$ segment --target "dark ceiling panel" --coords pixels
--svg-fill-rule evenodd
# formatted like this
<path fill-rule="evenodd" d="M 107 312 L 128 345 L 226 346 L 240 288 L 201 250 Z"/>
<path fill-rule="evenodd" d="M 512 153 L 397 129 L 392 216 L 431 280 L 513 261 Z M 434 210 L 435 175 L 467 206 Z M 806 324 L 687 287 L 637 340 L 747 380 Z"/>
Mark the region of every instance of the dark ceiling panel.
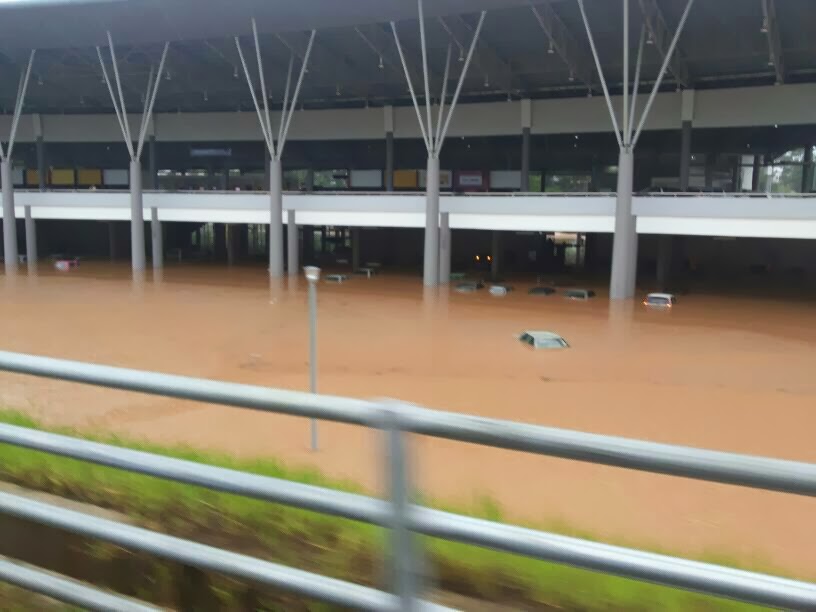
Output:
<path fill-rule="evenodd" d="M 53 48 L 105 44 L 105 31 L 110 29 L 116 41 L 125 44 L 134 44 L 222 37 L 248 34 L 250 18 L 255 16 L 260 32 L 282 32 L 356 25 L 394 20 L 416 19 L 418 5 L 412 0 L 206 0 L 112 0 L 108 2 L 62 2 L 56 5 L 26 4 L 11 4 L 0 8 L 0 44 L 5 49 Z M 505 8 L 525 4 L 527 0 L 435 0 L 426 3 L 425 13 L 428 17 Z"/>
<path fill-rule="evenodd" d="M 322 6 L 326 12 L 311 17 L 332 26 L 319 29 L 299 100 L 309 108 L 411 103 L 390 27 L 380 16 L 407 17 L 398 27 L 415 88 L 422 97 L 420 46 L 415 0 L 121 0 L 114 3 L 83 6 L 88 14 L 104 5 L 113 28 L 127 108 L 139 111 L 150 65 L 158 62 L 162 44 L 150 41 L 171 23 L 179 35 L 196 34 L 191 38 L 172 42 L 155 108 L 156 112 L 233 110 L 255 112 L 229 29 L 237 27 L 252 75 L 258 81 L 248 17 L 257 8 L 266 83 L 273 108 L 282 102 L 291 47 L 295 52 L 295 77 L 309 34 L 292 26 Z M 448 96 L 452 93 L 461 70 L 460 45 L 466 52 L 476 20 L 475 7 L 510 7 L 489 11 L 471 69 L 462 91 L 462 101 L 516 99 L 520 96 L 541 97 L 587 96 L 587 84 L 569 80 L 569 70 L 558 54 L 548 54 L 549 41 L 525 2 L 513 0 L 426 0 L 431 96 L 439 98 L 448 44 L 453 47 Z M 773 83 L 760 0 L 696 0 L 679 45 L 688 67 L 690 86 L 701 88 Z M 51 46 L 37 51 L 25 112 L 111 112 L 112 108 L 93 45 L 61 46 L 84 32 L 104 32 L 104 20 L 79 19 L 75 8 L 64 7 L 37 25 L 37 37 L 49 39 Z M 816 0 L 775 0 L 788 82 L 816 81 L 816 39 L 810 30 L 816 21 Z M 595 36 L 603 69 L 613 93 L 621 92 L 622 0 L 584 0 Z M 24 40 L 23 29 L 9 37 L 10 16 L 28 22 L 43 8 L 20 13 L 0 8 L 0 112 L 11 110 L 19 76 L 29 49 L 9 47 L 9 40 Z M 602 95 L 576 0 L 557 0 L 552 7 L 568 29 L 577 53 L 591 68 L 593 95 Z M 658 72 L 662 58 L 653 45 L 645 47 L 643 75 L 644 92 Z M 630 0 L 630 61 L 634 64 L 642 18 L 637 0 Z M 671 31 L 675 28 L 687 0 L 656 0 Z M 116 11 L 131 11 L 145 9 L 136 19 L 113 18 Z M 663 82 L 666 91 L 678 87 L 670 73 Z M 446 14 L 443 25 L 437 12 L 464 11 L 461 16 Z M 140 39 L 137 35 L 151 19 L 156 21 Z M 140 42 L 126 43 L 128 34 Z"/>

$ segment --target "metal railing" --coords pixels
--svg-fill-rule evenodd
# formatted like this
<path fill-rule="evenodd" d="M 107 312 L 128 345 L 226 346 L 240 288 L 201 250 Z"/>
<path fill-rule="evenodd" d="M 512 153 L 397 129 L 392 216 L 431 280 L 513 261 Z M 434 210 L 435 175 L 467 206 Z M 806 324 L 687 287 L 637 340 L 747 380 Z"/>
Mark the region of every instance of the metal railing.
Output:
<path fill-rule="evenodd" d="M 450 513 L 410 504 L 405 433 L 413 433 L 587 462 L 807 496 L 816 496 L 816 465 L 598 435 L 433 410 L 396 403 L 378 403 L 142 371 L 0 351 L 0 370 L 158 395 L 366 426 L 386 432 L 389 501 L 142 452 L 12 425 L 0 425 L 0 442 L 184 483 L 383 526 L 390 530 L 391 593 L 302 571 L 209 546 L 0 492 L 0 512 L 88 536 L 197 567 L 265 584 L 330 603 L 370 610 L 447 609 L 418 599 L 420 588 L 412 532 L 572 566 L 768 606 L 798 609 L 816 609 L 816 584 L 766 575 L 579 539 Z M 12 568 L 0 563 L 0 579 L 13 581 Z M 41 590 L 42 581 L 16 581 L 30 589 Z M 85 605 L 93 609 L 108 609 L 87 597 Z M 60 598 L 60 590 L 50 589 L 49 594 Z"/>

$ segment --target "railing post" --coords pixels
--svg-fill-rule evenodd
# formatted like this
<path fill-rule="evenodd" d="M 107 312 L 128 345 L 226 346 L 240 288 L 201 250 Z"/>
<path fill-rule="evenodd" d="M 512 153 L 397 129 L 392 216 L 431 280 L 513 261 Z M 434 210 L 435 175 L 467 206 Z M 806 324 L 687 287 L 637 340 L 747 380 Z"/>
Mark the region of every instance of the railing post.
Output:
<path fill-rule="evenodd" d="M 396 609 L 402 612 L 408 612 L 417 609 L 419 588 L 418 556 L 407 519 L 410 501 L 410 480 L 408 472 L 408 461 L 405 440 L 406 434 L 400 429 L 399 420 L 400 403 L 384 403 L 383 408 L 383 428 L 385 437 L 387 473 L 386 477 L 387 489 L 391 504 L 390 541 L 388 568 L 393 591 L 397 598 Z"/>

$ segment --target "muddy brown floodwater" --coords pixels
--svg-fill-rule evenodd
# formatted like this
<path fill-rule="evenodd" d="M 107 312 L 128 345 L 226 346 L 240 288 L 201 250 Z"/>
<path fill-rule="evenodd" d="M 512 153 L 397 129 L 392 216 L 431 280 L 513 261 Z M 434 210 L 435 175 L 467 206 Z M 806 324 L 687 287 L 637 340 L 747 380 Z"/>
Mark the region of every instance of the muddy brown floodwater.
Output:
<path fill-rule="evenodd" d="M 528 296 L 523 282 L 505 298 L 444 292 L 438 300 L 423 299 L 420 280 L 386 275 L 369 280 L 357 277 L 342 285 L 319 285 L 319 391 L 362 398 L 395 398 L 428 406 L 532 423 L 730 451 L 816 462 L 816 301 L 688 295 L 670 312 L 650 312 L 637 305 L 611 310 L 604 295 L 584 304 L 559 298 Z M 277 291 L 259 267 L 226 268 L 192 264 L 166 268 L 161 278 L 133 283 L 127 264 L 93 264 L 62 274 L 43 267 L 38 277 L 3 278 L 0 306 L 0 349 L 300 390 L 308 389 L 306 283 Z M 499 501 L 508 519 L 546 526 L 559 525 L 615 542 L 654 547 L 693 557 L 712 553 L 816 579 L 816 500 L 637 472 L 420 437 L 414 440 L 416 479 L 424 494 L 451 504 L 474 505 L 487 496 Z M 314 465 L 333 477 L 353 479 L 374 490 L 380 489 L 381 442 L 376 433 L 355 426 L 321 423 L 321 451 L 309 452 L 308 420 L 5 374 L 0 377 L 0 400 L 4 406 L 25 410 L 49 423 L 109 431 L 163 443 L 182 443 L 249 456 L 273 455 L 297 465 Z M 513 337 L 526 328 L 560 332 L 572 345 L 568 350 L 533 352 Z"/>

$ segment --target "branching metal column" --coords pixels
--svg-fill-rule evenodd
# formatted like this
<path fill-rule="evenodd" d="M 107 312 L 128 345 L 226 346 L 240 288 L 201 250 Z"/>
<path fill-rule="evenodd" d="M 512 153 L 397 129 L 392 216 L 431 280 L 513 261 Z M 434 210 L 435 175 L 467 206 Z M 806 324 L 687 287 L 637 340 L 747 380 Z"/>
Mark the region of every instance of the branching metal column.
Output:
<path fill-rule="evenodd" d="M 694 0 L 688 0 L 673 37 L 665 51 L 663 62 L 645 106 L 635 127 L 636 94 L 639 83 L 643 49 L 644 32 L 647 25 L 642 29 L 632 93 L 631 105 L 628 94 L 629 54 L 629 0 L 623 0 L 624 32 L 623 50 L 624 78 L 624 103 L 622 111 L 623 130 L 618 129 L 619 123 L 614 110 L 584 5 L 584 0 L 577 0 L 600 80 L 615 135 L 620 147 L 618 170 L 617 194 L 610 289 L 610 298 L 614 300 L 633 298 L 636 286 L 638 239 L 636 228 L 636 219 L 632 214 L 633 170 L 633 153 L 663 79 L 674 54 L 676 47 Z"/>
<path fill-rule="evenodd" d="M 5 272 L 12 275 L 18 268 L 18 250 L 13 178 L 12 173 L 12 156 L 16 137 L 16 133 L 23 107 L 29 79 L 36 51 L 32 50 L 30 54 L 26 69 L 21 73 L 18 87 L 7 150 L 3 150 L 0 144 L 0 180 L 2 184 L 3 227 Z M 29 216 L 31 211 L 27 209 Z"/>
<path fill-rule="evenodd" d="M 282 165 L 281 161 L 289 130 L 313 46 L 316 32 L 312 30 L 301 64 L 299 76 L 290 101 L 289 96 L 295 57 L 293 53 L 290 58 L 277 137 L 277 145 L 270 117 L 265 77 L 256 21 L 253 17 L 251 24 L 254 43 L 262 108 L 238 37 L 234 39 L 236 47 L 257 115 L 269 158 L 269 167 L 270 219 L 268 239 L 269 245 L 269 276 L 277 278 L 284 276 L 284 263 Z M 288 271 L 289 275 L 297 275 L 297 268 L 290 265 Z M 295 248 L 297 248 L 297 232 L 295 232 Z"/>
<path fill-rule="evenodd" d="M 133 272 L 138 273 L 144 271 L 146 264 L 142 186 L 141 157 L 150 120 L 161 80 L 170 43 L 165 43 L 157 71 L 152 66 L 148 78 L 140 127 L 135 139 L 136 147 L 131 131 L 112 37 L 109 31 L 107 36 L 114 79 L 112 84 L 100 47 L 96 47 L 97 54 L 114 109 L 130 158 L 131 232 L 131 263 Z M 161 265 L 161 256 L 157 261 L 154 256 L 154 268 Z M 153 217 L 151 212 L 151 225 L 153 228 Z"/>
<path fill-rule="evenodd" d="M 450 72 L 451 54 L 451 45 L 448 49 L 437 120 L 435 127 L 430 107 L 430 96 L 427 66 L 427 51 L 425 45 L 425 26 L 423 16 L 423 0 L 417 0 L 423 61 L 423 80 L 425 85 L 426 119 L 423 118 L 395 23 L 391 21 L 391 28 L 417 118 L 421 134 L 428 153 L 426 180 L 426 220 L 424 244 L 423 285 L 431 288 L 439 284 L 440 275 L 439 244 L 439 204 L 440 192 L 439 169 L 439 155 L 447 134 L 451 119 L 454 111 L 479 38 L 486 12 L 481 13 L 449 107 L 445 109 L 448 76 Z"/>

